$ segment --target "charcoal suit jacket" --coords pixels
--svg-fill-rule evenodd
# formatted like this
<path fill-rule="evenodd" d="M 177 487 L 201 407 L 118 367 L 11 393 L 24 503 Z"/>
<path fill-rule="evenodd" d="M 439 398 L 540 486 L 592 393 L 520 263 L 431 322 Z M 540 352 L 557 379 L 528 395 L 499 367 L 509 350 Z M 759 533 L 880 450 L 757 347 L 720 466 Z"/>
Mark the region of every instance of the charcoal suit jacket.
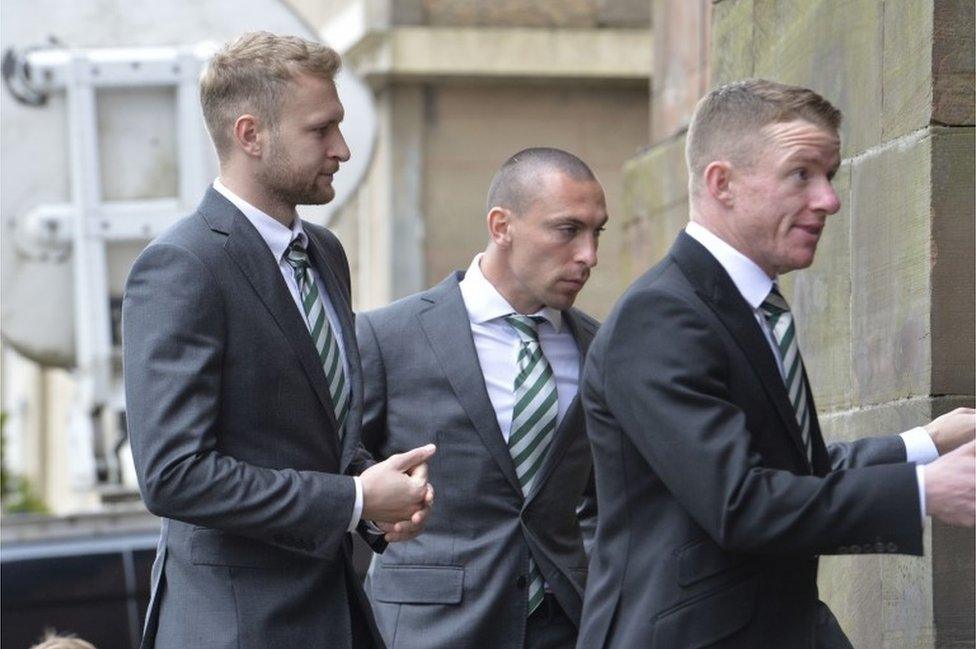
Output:
<path fill-rule="evenodd" d="M 825 446 L 810 396 L 812 463 L 804 450 L 799 427 L 771 348 L 753 312 L 723 268 L 703 246 L 682 231 L 667 256 L 626 291 L 592 343 L 581 388 L 593 452 L 600 515 L 592 554 L 578 648 L 665 649 L 701 647 L 817 647 L 850 646 L 833 616 L 819 600 L 816 581 L 819 554 L 869 553 L 922 553 L 922 525 L 914 464 L 907 464 L 904 443 L 896 436 Z"/>

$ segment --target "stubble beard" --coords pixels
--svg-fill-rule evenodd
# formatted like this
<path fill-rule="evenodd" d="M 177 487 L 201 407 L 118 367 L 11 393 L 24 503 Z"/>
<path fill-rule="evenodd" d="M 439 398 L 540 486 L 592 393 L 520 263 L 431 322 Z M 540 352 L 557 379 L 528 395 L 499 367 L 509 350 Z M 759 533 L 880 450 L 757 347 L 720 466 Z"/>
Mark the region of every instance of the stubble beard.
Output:
<path fill-rule="evenodd" d="M 323 189 L 317 183 L 318 173 L 306 181 L 306 177 L 302 174 L 295 171 L 290 158 L 282 148 L 273 146 L 266 169 L 262 179 L 265 188 L 271 199 L 276 202 L 293 208 L 297 205 L 319 205 L 329 203 L 334 197 L 335 193 L 331 185 Z"/>

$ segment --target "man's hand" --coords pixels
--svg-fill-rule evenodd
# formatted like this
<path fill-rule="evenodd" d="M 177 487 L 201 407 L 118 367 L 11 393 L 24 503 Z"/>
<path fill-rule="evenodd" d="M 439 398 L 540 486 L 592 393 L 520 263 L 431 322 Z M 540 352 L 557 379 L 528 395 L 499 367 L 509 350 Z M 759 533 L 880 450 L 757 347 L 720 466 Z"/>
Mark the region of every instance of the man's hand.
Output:
<path fill-rule="evenodd" d="M 434 487 L 428 483 L 423 508 L 414 513 L 409 520 L 392 523 L 376 523 L 377 527 L 385 533 L 384 538 L 388 543 L 405 541 L 414 538 L 422 532 L 430 513 L 434 498 Z M 428 466 L 424 462 L 408 472 L 412 478 L 427 480 Z"/>
<path fill-rule="evenodd" d="M 924 482 L 927 513 L 933 518 L 950 525 L 971 528 L 976 526 L 976 442 L 971 441 L 926 466 L 924 470 Z"/>
<path fill-rule="evenodd" d="M 924 427 L 929 434 L 938 451 L 940 456 L 944 455 L 969 442 L 973 441 L 976 436 L 976 410 L 969 408 L 958 408 L 935 419 Z"/>
<path fill-rule="evenodd" d="M 363 505 L 362 518 L 377 523 L 400 523 L 413 522 L 413 517 L 429 506 L 428 501 L 433 499 L 433 493 L 428 484 L 426 462 L 436 450 L 432 443 L 403 453 L 390 456 L 387 460 L 373 465 L 360 475 L 363 489 Z M 426 517 L 425 513 L 420 519 L 421 528 Z"/>

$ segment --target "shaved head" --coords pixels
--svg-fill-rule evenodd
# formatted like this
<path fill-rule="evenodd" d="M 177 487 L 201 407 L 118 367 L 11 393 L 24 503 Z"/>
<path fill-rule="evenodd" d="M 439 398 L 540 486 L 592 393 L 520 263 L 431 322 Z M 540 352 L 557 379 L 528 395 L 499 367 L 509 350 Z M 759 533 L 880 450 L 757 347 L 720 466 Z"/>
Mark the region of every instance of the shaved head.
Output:
<path fill-rule="evenodd" d="M 563 150 L 546 147 L 536 147 L 522 150 L 504 162 L 492 181 L 488 192 L 486 210 L 490 211 L 493 207 L 500 207 L 518 214 L 524 213 L 537 200 L 541 198 L 546 185 L 541 180 L 543 175 L 556 170 L 577 182 L 595 181 L 596 177 L 586 163 L 576 156 Z"/>

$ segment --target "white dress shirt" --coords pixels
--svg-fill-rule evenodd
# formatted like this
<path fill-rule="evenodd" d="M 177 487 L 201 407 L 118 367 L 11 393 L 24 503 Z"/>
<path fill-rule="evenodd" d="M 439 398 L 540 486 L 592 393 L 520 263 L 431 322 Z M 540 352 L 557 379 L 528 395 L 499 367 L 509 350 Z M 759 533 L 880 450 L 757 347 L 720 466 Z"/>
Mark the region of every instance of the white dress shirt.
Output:
<path fill-rule="evenodd" d="M 515 330 L 504 317 L 517 312 L 484 276 L 480 269 L 481 253 L 473 259 L 459 286 L 468 315 L 475 346 L 490 401 L 494 409 L 499 427 L 506 442 L 509 438 L 514 404 L 514 381 L 519 371 L 517 361 L 521 340 Z M 575 338 L 564 324 L 561 312 L 546 306 L 534 314 L 524 314 L 544 317 L 545 321 L 538 325 L 539 342 L 544 355 L 552 368 L 556 382 L 558 406 L 557 427 L 577 394 L 580 368 L 580 353 Z"/>
<path fill-rule="evenodd" d="M 220 182 L 219 178 L 213 182 L 214 189 L 237 207 L 257 230 L 277 261 L 285 283 L 304 322 L 309 326 L 307 315 L 302 305 L 298 283 L 295 278 L 294 269 L 284 257 L 287 249 L 295 239 L 299 239 L 304 248 L 308 246 L 308 238 L 303 228 L 301 219 L 296 215 L 290 228 L 241 198 Z M 348 380 L 350 370 L 345 352 L 338 316 L 328 294 L 328 287 L 323 281 L 314 267 L 309 266 L 328 320 L 339 348 L 340 357 Z M 353 531 L 360 521 L 363 505 L 363 493 L 361 479 L 355 475 L 356 498 L 351 522 L 348 530 Z"/>
<path fill-rule="evenodd" d="M 782 375 L 784 371 L 776 343 L 765 317 L 760 308 L 775 283 L 757 264 L 719 237 L 700 224 L 692 221 L 685 228 L 686 233 L 707 249 L 729 275 L 739 292 L 752 309 L 755 318 L 765 336 Z M 932 439 L 924 428 L 918 427 L 900 434 L 906 448 L 906 461 L 916 463 L 919 499 L 923 520 L 926 515 L 924 481 L 924 465 L 935 460 L 938 456 L 938 452 Z"/>

